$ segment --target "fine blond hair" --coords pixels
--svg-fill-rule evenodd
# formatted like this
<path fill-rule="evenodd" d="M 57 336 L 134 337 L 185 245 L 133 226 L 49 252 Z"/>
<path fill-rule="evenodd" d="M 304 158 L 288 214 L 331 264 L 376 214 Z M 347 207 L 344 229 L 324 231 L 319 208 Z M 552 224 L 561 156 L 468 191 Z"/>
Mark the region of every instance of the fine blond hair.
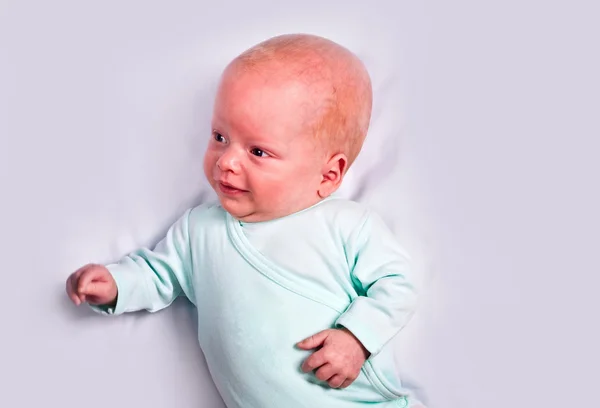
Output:
<path fill-rule="evenodd" d="M 368 71 L 358 57 L 346 48 L 326 38 L 307 34 L 288 34 L 274 37 L 260 43 L 243 52 L 231 63 L 246 69 L 260 69 L 268 63 L 273 64 L 287 75 L 304 82 L 315 89 L 316 114 L 309 124 L 317 140 L 331 153 L 344 153 L 348 160 L 347 170 L 359 154 L 367 134 L 370 122 L 372 107 L 372 86 Z"/>

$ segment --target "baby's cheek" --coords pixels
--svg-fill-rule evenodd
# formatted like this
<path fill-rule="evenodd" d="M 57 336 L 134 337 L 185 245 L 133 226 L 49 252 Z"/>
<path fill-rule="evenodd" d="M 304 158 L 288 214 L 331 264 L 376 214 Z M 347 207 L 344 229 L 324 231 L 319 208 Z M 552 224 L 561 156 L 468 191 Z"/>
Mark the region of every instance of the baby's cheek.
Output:
<path fill-rule="evenodd" d="M 217 154 L 213 152 L 209 149 L 205 154 L 203 161 L 203 167 L 205 175 L 209 181 L 211 181 L 213 177 L 213 172 L 217 162 L 218 158 Z"/>
<path fill-rule="evenodd" d="M 257 206 L 270 211 L 281 211 L 298 205 L 298 203 L 304 201 L 302 196 L 307 190 L 305 181 L 302 174 L 286 169 L 278 168 L 277 171 L 266 173 L 261 173 L 259 177 L 252 177 L 252 185 L 253 198 Z"/>
<path fill-rule="evenodd" d="M 254 196 L 255 200 L 257 200 L 260 205 L 268 207 L 277 207 L 283 201 L 285 201 L 286 193 L 284 186 L 276 184 L 271 184 L 271 185 L 264 183 Z"/>

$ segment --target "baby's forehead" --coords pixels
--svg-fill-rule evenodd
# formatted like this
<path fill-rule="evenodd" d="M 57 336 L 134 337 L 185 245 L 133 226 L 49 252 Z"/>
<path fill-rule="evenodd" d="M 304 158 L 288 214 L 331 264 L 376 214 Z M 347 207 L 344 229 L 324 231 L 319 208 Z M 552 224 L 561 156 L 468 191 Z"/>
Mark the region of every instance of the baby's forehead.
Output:
<path fill-rule="evenodd" d="M 237 96 L 246 97 L 250 95 L 252 99 L 266 104 L 270 103 L 277 104 L 283 100 L 297 104 L 298 110 L 294 114 L 316 113 L 315 110 L 322 109 L 322 105 L 328 101 L 335 93 L 335 86 L 331 79 L 318 70 L 310 67 L 310 73 L 306 67 L 303 72 L 296 64 L 293 68 L 290 64 L 284 65 L 277 63 L 257 67 L 255 66 L 250 69 L 243 67 L 229 67 L 226 80 L 234 90 Z M 235 99 L 230 102 L 236 103 Z"/>

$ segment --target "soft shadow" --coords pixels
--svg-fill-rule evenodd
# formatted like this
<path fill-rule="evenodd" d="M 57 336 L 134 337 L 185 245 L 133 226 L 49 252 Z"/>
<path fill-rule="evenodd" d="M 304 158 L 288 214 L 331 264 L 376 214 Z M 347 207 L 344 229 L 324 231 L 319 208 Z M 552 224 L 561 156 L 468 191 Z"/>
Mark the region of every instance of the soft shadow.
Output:
<path fill-rule="evenodd" d="M 400 128 L 377 137 L 383 137 L 386 141 L 381 144 L 380 159 L 372 162 L 372 165 L 363 171 L 359 180 L 357 180 L 356 187 L 350 195 L 350 199 L 355 201 L 362 202 L 375 186 L 380 185 L 393 174 L 395 169 L 399 164 L 398 156 L 400 157 L 402 141 Z M 390 98 L 390 93 L 385 90 L 389 89 L 393 89 L 393 79 L 390 77 L 384 81 L 376 92 L 382 101 L 378 106 L 379 108 L 374 107 L 371 120 L 371 126 L 367 137 L 367 141 L 376 134 L 380 119 L 382 115 L 382 106 L 390 105 L 385 101 Z"/>

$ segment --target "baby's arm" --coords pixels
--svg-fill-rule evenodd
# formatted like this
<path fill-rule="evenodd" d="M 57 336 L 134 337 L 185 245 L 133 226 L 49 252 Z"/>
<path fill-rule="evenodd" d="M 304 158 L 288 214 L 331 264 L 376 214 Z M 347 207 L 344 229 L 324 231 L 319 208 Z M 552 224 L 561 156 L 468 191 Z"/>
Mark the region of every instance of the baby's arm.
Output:
<path fill-rule="evenodd" d="M 417 294 L 408 255 L 400 246 L 391 232 L 377 216 L 369 214 L 351 236 L 348 241 L 346 249 L 351 265 L 351 276 L 355 287 L 359 295 L 336 321 L 336 329 L 327 329 L 301 341 L 298 345 L 301 349 L 309 350 L 319 348 L 304 361 L 302 368 L 303 372 L 315 371 L 315 376 L 335 388 L 345 388 L 357 378 L 366 359 L 379 353 L 386 343 L 407 324 L 415 309 Z"/>
<path fill-rule="evenodd" d="M 367 217 L 364 223 L 351 238 L 348 244 L 348 253 L 354 256 L 351 275 L 359 294 L 344 313 L 337 320 L 337 325 L 347 328 L 357 337 L 372 356 L 377 355 L 388 341 L 392 338 L 409 322 L 415 311 L 418 295 L 416 287 L 415 271 L 411 268 L 409 256 L 399 244 L 396 238 L 379 217 L 371 213 Z"/>
<path fill-rule="evenodd" d="M 100 313 L 118 315 L 123 313 L 144 310 L 155 312 L 168 306 L 182 293 L 193 301 L 192 272 L 188 221 L 191 210 L 187 210 L 169 229 L 165 237 L 151 250 L 144 248 L 139 249 L 122 258 L 118 262 L 104 266 L 98 266 L 92 269 L 88 268 L 89 273 L 95 274 L 116 287 L 116 301 L 111 304 L 96 304 L 89 302 L 91 307 Z M 70 276 L 67 285 L 72 299 L 72 295 L 93 297 L 94 293 L 77 293 L 77 291 L 87 291 L 84 286 L 102 288 L 102 285 L 95 285 L 93 279 L 88 282 L 92 285 L 79 285 L 86 281 L 85 270 L 82 277 L 77 276 L 78 271 Z M 102 270 L 107 271 L 112 279 L 102 278 Z"/>

